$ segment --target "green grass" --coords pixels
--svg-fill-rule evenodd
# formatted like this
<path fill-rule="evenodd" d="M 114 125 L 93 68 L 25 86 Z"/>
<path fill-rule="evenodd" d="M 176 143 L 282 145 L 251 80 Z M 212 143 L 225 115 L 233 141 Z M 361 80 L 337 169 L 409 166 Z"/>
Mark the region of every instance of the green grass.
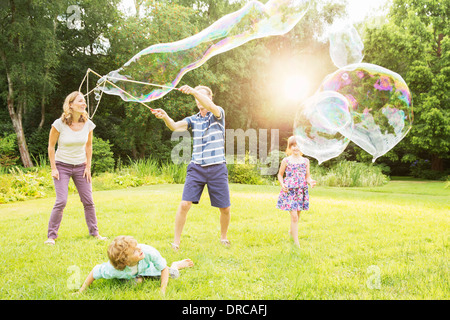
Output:
<path fill-rule="evenodd" d="M 138 286 L 116 280 L 98 280 L 81 296 L 72 294 L 71 286 L 78 281 L 82 282 L 95 264 L 105 262 L 107 244 L 88 237 L 81 204 L 77 195 L 70 195 L 61 226 L 56 246 L 45 246 L 47 225 L 54 198 L 39 199 L 0 205 L 0 299 L 149 299 L 190 300 L 205 299 L 446 299 L 450 296 L 449 277 L 449 259 L 450 191 L 443 182 L 392 181 L 382 187 L 362 188 L 317 187 L 311 190 L 311 209 L 300 216 L 300 249 L 296 249 L 288 235 L 289 221 L 288 214 L 274 208 L 280 187 L 263 185 L 231 185 L 232 217 L 229 233 L 231 248 L 222 247 L 219 243 L 219 210 L 210 207 L 207 191 L 203 195 L 200 203 L 191 209 L 183 234 L 180 252 L 172 252 L 169 245 L 173 236 L 174 215 L 180 199 L 183 186 L 179 184 L 155 185 L 117 190 L 98 191 L 94 193 L 100 232 L 111 240 L 121 234 L 133 235 L 139 242 L 151 245 L 158 249 L 168 262 L 189 257 L 196 263 L 193 268 L 182 270 L 180 279 L 170 280 L 165 297 L 159 294 L 159 280 L 149 280 Z M 379 289 L 373 286 L 378 273 L 381 281 Z"/>

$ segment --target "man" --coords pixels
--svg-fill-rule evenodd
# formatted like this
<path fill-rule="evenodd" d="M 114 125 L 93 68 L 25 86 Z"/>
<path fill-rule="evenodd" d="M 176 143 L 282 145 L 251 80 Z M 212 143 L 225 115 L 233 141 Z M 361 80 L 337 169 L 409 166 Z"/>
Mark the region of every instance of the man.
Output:
<path fill-rule="evenodd" d="M 187 214 L 192 205 L 199 202 L 205 183 L 207 186 L 212 206 L 219 208 L 220 214 L 221 233 L 220 240 L 223 245 L 229 246 L 230 242 L 227 238 L 227 233 L 230 220 L 230 199 L 228 181 L 228 173 L 226 165 L 224 145 L 225 139 L 225 115 L 224 110 L 213 102 L 213 95 L 210 88 L 203 86 L 192 87 L 185 85 L 179 89 L 182 93 L 192 95 L 195 99 L 199 112 L 194 115 L 177 122 L 170 118 L 164 110 L 158 109 L 152 111 L 157 118 L 163 120 L 168 128 L 173 131 L 183 131 L 191 129 L 193 134 L 193 147 L 192 158 L 188 168 L 181 202 L 176 212 L 174 241 L 171 246 L 175 250 L 179 250 L 181 234 L 186 221 Z"/>

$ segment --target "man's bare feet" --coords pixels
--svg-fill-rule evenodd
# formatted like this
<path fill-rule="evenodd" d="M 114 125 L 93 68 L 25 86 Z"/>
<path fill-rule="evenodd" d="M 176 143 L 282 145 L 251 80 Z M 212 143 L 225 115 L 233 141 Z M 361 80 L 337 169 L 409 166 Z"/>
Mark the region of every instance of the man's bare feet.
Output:
<path fill-rule="evenodd" d="M 228 247 L 232 246 L 231 245 L 231 242 L 229 240 L 225 239 L 221 239 L 220 242 L 223 246 Z"/>

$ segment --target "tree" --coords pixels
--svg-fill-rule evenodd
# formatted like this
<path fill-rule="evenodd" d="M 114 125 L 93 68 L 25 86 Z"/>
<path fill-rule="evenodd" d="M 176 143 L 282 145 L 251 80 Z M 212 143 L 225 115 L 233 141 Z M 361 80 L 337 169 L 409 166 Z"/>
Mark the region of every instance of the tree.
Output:
<path fill-rule="evenodd" d="M 56 13 L 58 10 L 56 6 L 48 6 L 45 1 L 10 0 L 9 4 L 0 6 L 0 37 L 2 45 L 0 49 L 0 57 L 2 62 L 1 69 L 3 75 L 0 81 L 6 81 L 8 91 L 3 94 L 16 136 L 22 162 L 25 167 L 33 166 L 27 146 L 23 124 L 23 117 L 26 111 L 39 101 L 45 103 L 47 97 L 54 87 L 54 76 L 53 69 L 56 63 L 57 57 L 55 30 L 54 26 Z"/>
<path fill-rule="evenodd" d="M 433 0 L 394 0 L 389 16 L 389 21 L 381 27 L 368 27 L 365 42 L 366 60 L 393 70 L 403 76 L 413 94 L 414 110 L 414 122 L 412 130 L 406 137 L 403 146 L 407 145 L 406 150 L 402 157 L 403 161 L 410 162 L 422 157 L 431 157 L 431 166 L 433 170 L 444 171 L 444 159 L 450 158 L 450 101 L 448 97 L 450 86 L 450 47 L 449 28 L 450 0 L 439 1 Z"/>
<path fill-rule="evenodd" d="M 148 1 L 139 3 L 140 12 L 145 14 L 123 17 L 114 22 L 106 35 L 110 43 L 105 64 L 111 69 L 105 70 L 104 74 L 119 68 L 138 52 L 156 43 L 168 43 L 186 38 L 198 31 L 197 26 L 193 23 L 196 19 L 194 10 L 166 1 Z M 125 102 L 116 96 L 103 96 L 102 104 L 108 107 L 100 110 L 100 114 L 106 116 L 97 121 L 109 121 L 115 123 L 108 131 L 108 137 L 114 145 L 113 149 L 116 155 L 126 159 L 130 157 L 135 159 L 152 156 L 163 161 L 169 161 L 172 144 L 170 140 L 171 132 L 165 128 L 163 123 L 154 117 L 148 109 L 136 102 Z M 195 109 L 195 103 L 192 99 L 174 90 L 162 98 L 148 103 L 153 108 L 164 108 L 176 120 L 192 114 Z M 200 82 L 203 77 L 210 72 L 206 69 L 198 68 L 198 72 L 185 75 L 182 81 L 189 84 Z M 144 92 L 149 88 L 145 86 L 138 86 L 137 91 Z"/>

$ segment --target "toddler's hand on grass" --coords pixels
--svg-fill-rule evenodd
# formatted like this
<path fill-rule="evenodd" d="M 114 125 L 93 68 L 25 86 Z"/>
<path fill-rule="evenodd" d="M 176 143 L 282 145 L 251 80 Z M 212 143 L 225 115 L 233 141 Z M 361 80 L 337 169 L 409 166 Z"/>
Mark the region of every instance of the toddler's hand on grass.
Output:
<path fill-rule="evenodd" d="M 80 295 L 84 292 L 82 291 L 84 290 L 80 289 L 74 292 L 72 292 L 72 295 Z"/>

